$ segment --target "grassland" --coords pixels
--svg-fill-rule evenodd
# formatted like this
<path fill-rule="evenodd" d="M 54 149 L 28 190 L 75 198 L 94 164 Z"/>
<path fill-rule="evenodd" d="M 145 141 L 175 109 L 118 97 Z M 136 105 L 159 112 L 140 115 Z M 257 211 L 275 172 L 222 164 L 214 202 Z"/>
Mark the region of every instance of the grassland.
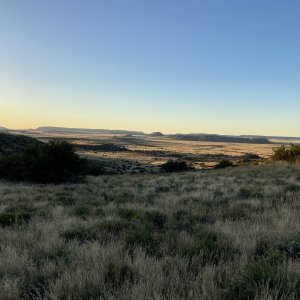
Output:
<path fill-rule="evenodd" d="M 0 182 L 0 299 L 300 299 L 300 217 L 300 167 L 295 165 L 276 164 L 214 171 L 199 171 L 181 174 L 159 175 L 133 175 L 90 177 L 82 184 L 42 185 Z"/>

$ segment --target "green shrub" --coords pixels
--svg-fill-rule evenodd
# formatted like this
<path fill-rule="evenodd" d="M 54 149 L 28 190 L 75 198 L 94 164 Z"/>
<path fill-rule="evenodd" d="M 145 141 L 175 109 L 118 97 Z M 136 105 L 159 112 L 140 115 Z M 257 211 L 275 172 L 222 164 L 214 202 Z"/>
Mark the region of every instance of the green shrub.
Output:
<path fill-rule="evenodd" d="M 134 281 L 134 272 L 132 268 L 132 267 L 125 263 L 119 262 L 118 263 L 114 262 L 109 262 L 107 266 L 105 267 L 104 276 L 104 281 L 106 285 L 109 289 L 114 290 L 120 289 L 123 285 L 127 284 L 132 284 Z"/>
<path fill-rule="evenodd" d="M 227 160 L 222 160 L 214 166 L 214 169 L 223 169 L 229 167 L 234 167 L 234 165 L 231 161 Z"/>
<path fill-rule="evenodd" d="M 296 192 L 300 191 L 300 185 L 294 184 L 288 184 L 286 187 L 285 185 L 284 192 Z"/>
<path fill-rule="evenodd" d="M 162 170 L 166 171 L 167 172 L 181 172 L 190 170 L 194 169 L 192 167 L 188 165 L 185 161 L 180 161 L 168 160 L 168 161 L 160 166 Z"/>
<path fill-rule="evenodd" d="M 185 231 L 191 234 L 195 232 L 194 222 L 191 222 L 189 219 L 190 214 L 188 211 L 184 210 L 178 210 L 172 215 L 172 219 L 170 221 L 170 225 L 169 223 L 170 228 L 179 231 Z"/>
<path fill-rule="evenodd" d="M 99 175 L 104 173 L 102 166 L 95 162 L 84 159 L 80 159 L 76 153 L 72 145 L 63 141 L 51 141 L 48 143 L 32 145 L 20 152 L 4 156 L 0 160 L 0 178 L 13 181 L 23 181 L 43 183 L 51 183 L 74 182 L 78 181 L 82 175 Z"/>
<path fill-rule="evenodd" d="M 86 217 L 91 215 L 93 211 L 93 207 L 89 205 L 85 204 L 80 204 L 76 206 L 75 206 L 72 211 L 74 215 L 78 216 L 82 218 L 86 218 Z"/>
<path fill-rule="evenodd" d="M 150 229 L 154 229 L 161 230 L 163 229 L 168 219 L 166 215 L 158 211 L 154 211 L 146 211 L 143 217 L 143 221 L 146 227 Z"/>
<path fill-rule="evenodd" d="M 284 240 L 277 243 L 276 248 L 287 256 L 293 259 L 300 259 L 300 234 L 298 233 L 297 233 L 288 238 L 284 239 Z"/>
<path fill-rule="evenodd" d="M 1 214 L 0 215 L 0 226 L 4 227 L 16 224 L 14 225 L 19 225 L 25 223 L 26 223 L 30 220 L 31 216 L 29 213 L 18 213 L 20 214 L 12 213 L 3 213 Z"/>
<path fill-rule="evenodd" d="M 249 219 L 249 215 L 251 212 L 252 211 L 247 211 L 242 204 L 237 204 L 230 207 L 223 208 L 222 212 L 222 216 L 223 220 L 238 221 Z"/>
<path fill-rule="evenodd" d="M 92 241 L 96 239 L 97 239 L 97 234 L 89 228 L 85 228 L 81 226 L 77 226 L 79 227 L 71 228 L 66 230 L 61 234 L 63 238 L 67 241 L 70 241 L 75 240 L 79 242 L 84 243 L 88 241 Z"/>
<path fill-rule="evenodd" d="M 284 272 L 282 267 L 275 266 L 271 264 L 265 260 L 259 260 L 261 261 L 251 262 L 246 265 L 241 273 L 238 277 L 233 278 L 229 288 L 228 299 L 238 299 L 243 300 L 256 299 L 259 288 L 263 286 L 279 293 L 279 299 L 294 299 L 295 296 L 298 300 L 300 289 L 300 283 L 298 278 L 292 274 L 287 274 Z"/>
<path fill-rule="evenodd" d="M 125 238 L 125 242 L 126 248 L 130 250 L 132 253 L 133 249 L 137 246 L 140 246 L 145 251 L 147 255 L 157 255 L 159 251 L 160 237 L 160 236 L 154 234 L 149 232 L 148 230 L 136 229 L 138 230 L 133 230 L 127 233 L 127 234 Z"/>
<path fill-rule="evenodd" d="M 280 260 L 284 259 L 283 255 L 286 257 L 293 259 L 300 259 L 300 234 L 296 233 L 284 239 L 280 240 L 274 240 L 266 239 L 260 240 L 257 244 L 255 249 L 254 256 L 256 258 L 268 257 L 280 254 L 283 258 Z M 278 262 L 279 261 L 279 257 L 277 257 Z"/>
<path fill-rule="evenodd" d="M 80 159 L 81 166 L 81 170 L 84 175 L 88 175 L 97 176 L 105 174 L 106 172 L 102 165 L 98 162 L 94 160 L 82 159 Z"/>
<path fill-rule="evenodd" d="M 100 231 L 106 231 L 113 234 L 118 235 L 125 230 L 134 228 L 133 227 L 133 226 L 129 221 L 125 220 L 105 220 L 95 226 L 95 230 L 96 229 Z"/>
<path fill-rule="evenodd" d="M 198 239 L 192 244 L 184 247 L 180 252 L 181 256 L 191 258 L 195 256 L 202 255 L 203 262 L 204 264 L 209 263 L 217 263 L 222 260 L 231 260 L 238 252 L 225 238 L 218 234 L 213 232 L 203 230 L 199 235 Z"/>
<path fill-rule="evenodd" d="M 131 209 L 123 208 L 121 209 L 120 209 L 118 213 L 120 217 L 130 221 L 139 219 L 141 217 L 142 213 L 142 211 L 135 209 Z"/>
<path fill-rule="evenodd" d="M 300 159 L 300 145 L 297 145 L 291 144 L 289 148 L 285 146 L 284 145 L 279 148 L 273 150 L 274 152 L 272 158 L 273 160 L 278 161 L 283 161 L 294 162 Z"/>
<path fill-rule="evenodd" d="M 78 180 L 80 169 L 80 161 L 78 156 L 71 145 L 65 142 L 60 142 L 52 141 L 47 144 L 38 144 L 29 147 L 22 152 L 9 155 L 0 159 L 0 177 L 8 180 L 17 181 L 28 181 L 44 183 L 57 183 L 69 181 L 74 181 Z"/>

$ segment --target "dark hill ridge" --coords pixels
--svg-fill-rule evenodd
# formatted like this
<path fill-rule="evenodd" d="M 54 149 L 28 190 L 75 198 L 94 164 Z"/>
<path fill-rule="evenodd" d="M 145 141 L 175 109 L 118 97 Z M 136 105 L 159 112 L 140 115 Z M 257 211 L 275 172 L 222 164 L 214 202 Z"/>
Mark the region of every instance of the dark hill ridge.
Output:
<path fill-rule="evenodd" d="M 0 132 L 0 155 L 7 154 L 14 152 L 18 152 L 21 151 L 27 147 L 31 145 L 40 144 L 41 142 L 33 138 L 21 135 L 16 135 Z"/>
<path fill-rule="evenodd" d="M 134 131 L 120 130 L 100 129 L 94 129 L 76 128 L 54 127 L 39 127 L 35 130 L 50 133 L 60 133 L 79 134 L 122 134 L 139 135 L 143 135 L 144 133 L 140 131 Z"/>
<path fill-rule="evenodd" d="M 217 142 L 238 143 L 263 144 L 271 144 L 271 143 L 268 139 L 264 138 L 247 138 L 235 136 L 227 136 L 212 134 L 178 134 L 169 136 L 178 140 L 195 141 Z"/>
<path fill-rule="evenodd" d="M 163 137 L 164 135 L 160 132 L 154 132 L 152 133 L 148 136 L 155 137 Z"/>

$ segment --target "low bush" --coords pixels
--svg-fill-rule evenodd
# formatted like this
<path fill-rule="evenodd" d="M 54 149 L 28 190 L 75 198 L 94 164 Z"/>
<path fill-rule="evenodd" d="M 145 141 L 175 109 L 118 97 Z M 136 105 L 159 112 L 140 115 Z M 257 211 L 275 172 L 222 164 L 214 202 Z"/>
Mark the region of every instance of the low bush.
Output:
<path fill-rule="evenodd" d="M 162 170 L 163 170 L 166 172 L 180 172 L 192 170 L 193 168 L 190 166 L 184 161 L 178 161 L 170 160 L 160 166 Z"/>
<path fill-rule="evenodd" d="M 0 161 L 0 178 L 2 178 L 14 181 L 28 181 L 44 183 L 57 183 L 69 181 L 75 181 L 78 179 L 80 172 L 80 160 L 78 155 L 74 151 L 73 146 L 65 142 L 60 142 L 52 141 L 47 144 L 38 144 L 29 147 L 22 152 L 4 156 Z"/>
<path fill-rule="evenodd" d="M 219 234 L 209 231 L 203 230 L 199 235 L 198 239 L 192 244 L 184 247 L 180 252 L 181 256 L 192 258 L 196 256 L 202 255 L 203 259 L 203 263 L 212 263 L 216 264 L 223 260 L 225 261 L 233 259 L 236 254 L 239 252 L 233 247 L 229 241 Z"/>
<path fill-rule="evenodd" d="M 168 219 L 166 215 L 158 211 L 153 210 L 155 211 L 146 211 L 143 217 L 143 222 L 145 226 L 149 229 L 153 229 L 162 230 L 164 227 L 167 220 Z"/>
<path fill-rule="evenodd" d="M 95 229 L 102 231 L 105 231 L 112 234 L 117 235 L 118 235 L 127 229 L 132 229 L 133 227 L 133 226 L 129 221 L 125 220 L 105 220 L 95 226 Z"/>
<path fill-rule="evenodd" d="M 246 210 L 248 209 L 243 206 L 245 205 L 240 204 L 236 204 L 229 207 L 224 208 L 222 211 L 222 218 L 223 220 L 238 221 L 246 220 L 250 218 L 249 213 L 250 212 Z"/>
<path fill-rule="evenodd" d="M 119 216 L 124 219 L 131 221 L 134 220 L 138 220 L 141 216 L 143 212 L 139 210 L 135 209 L 133 209 L 121 208 L 118 212 Z"/>
<path fill-rule="evenodd" d="M 277 248 L 280 252 L 284 253 L 287 257 L 294 259 L 300 259 L 300 234 L 298 233 L 297 233 L 285 239 L 277 244 Z"/>
<path fill-rule="evenodd" d="M 277 299 L 297 299 L 300 295 L 300 283 L 299 278 L 293 274 L 289 274 L 284 271 L 282 267 L 271 264 L 265 260 L 261 260 L 259 261 L 251 262 L 246 265 L 240 275 L 232 280 L 227 298 L 230 299 L 241 299 L 239 300 L 258 299 L 257 294 L 262 287 L 268 288 L 272 291 L 277 294 Z"/>
<path fill-rule="evenodd" d="M 290 147 L 282 146 L 279 148 L 273 150 L 274 152 L 272 159 L 276 161 L 282 161 L 295 162 L 299 160 L 300 158 L 300 145 L 297 145 L 291 144 Z"/>
<path fill-rule="evenodd" d="M 95 176 L 104 174 L 104 170 L 99 163 L 85 159 L 80 159 L 76 153 L 72 145 L 64 141 L 51 141 L 48 143 L 32 145 L 20 152 L 11 154 L 1 157 L 0 162 L 0 178 L 13 181 L 19 181 L 43 183 L 51 183 L 74 182 L 78 181 L 83 175 L 93 175 Z"/>
<path fill-rule="evenodd" d="M 83 204 L 77 204 L 72 210 L 72 211 L 74 215 L 85 219 L 87 217 L 91 216 L 93 213 L 93 207 L 91 205 Z"/>
<path fill-rule="evenodd" d="M 3 213 L 1 214 L 0 215 L 0 226 L 4 227 L 6 226 L 15 225 L 19 225 L 25 223 L 27 223 L 30 219 L 31 217 L 29 213 L 22 213 L 18 214 L 12 213 Z"/>
<path fill-rule="evenodd" d="M 231 161 L 227 160 L 222 160 L 214 166 L 214 169 L 223 169 L 229 167 L 234 167 L 234 165 Z"/>
<path fill-rule="evenodd" d="M 126 249 L 128 249 L 131 253 L 135 247 L 139 246 L 144 250 L 147 255 L 157 255 L 159 251 L 160 237 L 160 236 L 154 234 L 149 232 L 148 230 L 136 229 L 138 230 L 133 230 L 127 233 L 125 237 L 125 241 Z"/>
<path fill-rule="evenodd" d="M 105 268 L 104 275 L 104 281 L 107 287 L 113 290 L 115 290 L 120 289 L 123 285 L 127 284 L 132 284 L 134 281 L 135 274 L 132 268 L 132 267 L 125 263 L 121 263 L 109 262 Z"/>
<path fill-rule="evenodd" d="M 96 233 L 88 228 L 85 228 L 81 226 L 77 226 L 77 227 L 66 229 L 61 235 L 66 241 L 70 241 L 75 240 L 81 243 L 86 243 L 84 242 L 95 240 L 97 237 Z"/>
<path fill-rule="evenodd" d="M 81 167 L 81 171 L 84 175 L 88 175 L 97 176 L 105 174 L 106 172 L 103 167 L 100 163 L 94 160 L 82 159 L 80 159 Z"/>

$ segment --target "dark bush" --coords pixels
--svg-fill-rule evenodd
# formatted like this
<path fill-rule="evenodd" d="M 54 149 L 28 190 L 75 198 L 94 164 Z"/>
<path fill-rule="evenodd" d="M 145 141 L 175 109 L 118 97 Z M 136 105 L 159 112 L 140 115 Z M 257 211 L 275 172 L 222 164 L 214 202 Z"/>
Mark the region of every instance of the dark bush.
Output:
<path fill-rule="evenodd" d="M 27 223 L 30 219 L 31 218 L 30 214 L 26 213 L 14 214 L 16 213 L 3 213 L 1 214 L 0 215 L 0 226 L 4 227 L 6 226 L 15 225 L 19 225 L 25 223 Z"/>
<path fill-rule="evenodd" d="M 264 259 L 262 260 L 248 263 L 244 269 L 241 273 L 239 277 L 233 279 L 230 285 L 229 292 L 227 296 L 228 299 L 242 299 L 240 300 L 256 299 L 259 287 L 266 286 L 271 290 L 275 290 L 279 295 L 279 299 L 286 299 L 293 298 L 298 299 L 300 290 L 300 282 L 298 278 L 293 274 L 288 274 L 280 267 L 270 263 Z"/>
<path fill-rule="evenodd" d="M 225 220 L 236 221 L 240 221 L 245 220 L 250 218 L 249 215 L 250 212 L 248 211 L 247 213 L 247 208 L 246 208 L 241 204 L 236 204 L 229 207 L 224 208 L 222 211 L 222 219 Z"/>
<path fill-rule="evenodd" d="M 190 166 L 184 161 L 178 161 L 170 160 L 160 166 L 162 170 L 163 170 L 167 172 L 181 172 L 186 171 L 194 169 Z"/>
<path fill-rule="evenodd" d="M 127 229 L 131 229 L 133 228 L 133 224 L 126 220 L 105 220 L 95 226 L 95 230 L 96 229 L 99 231 L 105 231 L 111 233 L 115 235 L 118 235 Z"/>
<path fill-rule="evenodd" d="M 273 150 L 274 152 L 272 159 L 276 161 L 282 161 L 295 162 L 299 160 L 300 158 L 300 145 L 297 145 L 291 144 L 289 148 L 285 146 L 284 145 L 279 148 Z"/>
<path fill-rule="evenodd" d="M 234 165 L 231 161 L 227 160 L 221 160 L 219 163 L 214 166 L 214 169 L 223 169 L 229 167 L 234 167 Z"/>
<path fill-rule="evenodd" d="M 82 243 L 89 241 L 92 241 L 97 239 L 97 237 L 96 233 L 91 230 L 89 229 L 91 228 L 85 228 L 81 226 L 79 226 L 77 227 L 68 229 L 61 234 L 61 235 L 66 241 L 70 241 L 74 240 L 78 241 Z"/>
<path fill-rule="evenodd" d="M 113 290 L 120 289 L 123 285 L 127 284 L 132 284 L 134 281 L 134 274 L 135 276 L 133 269 L 128 264 L 124 263 L 119 263 L 109 262 L 105 269 L 104 276 L 104 280 L 106 285 Z"/>
<path fill-rule="evenodd" d="M 293 259 L 300 259 L 300 234 L 298 233 L 288 237 L 282 241 L 280 241 L 277 245 L 277 249 L 284 254 L 289 257 Z"/>
<path fill-rule="evenodd" d="M 12 154 L 5 156 L 0 159 L 0 178 L 13 181 L 23 181 L 43 183 L 51 183 L 76 182 L 83 175 L 99 175 L 104 173 L 103 168 L 95 162 L 84 159 L 80 159 L 76 153 L 72 145 L 63 141 L 50 141 L 49 143 L 32 145 L 27 148 L 22 152 Z"/>
<path fill-rule="evenodd" d="M 231 243 L 222 236 L 214 232 L 204 230 L 204 231 L 200 233 L 198 238 L 193 244 L 186 246 L 181 250 L 180 255 L 186 257 L 191 258 L 195 256 L 202 255 L 204 264 L 209 263 L 214 263 L 216 264 L 222 260 L 229 260 L 233 259 L 238 252 L 231 244 Z"/>
<path fill-rule="evenodd" d="M 143 212 L 139 210 L 135 209 L 133 209 L 121 208 L 118 213 L 120 217 L 125 219 L 129 221 L 134 220 L 138 220 L 141 216 Z"/>
<path fill-rule="evenodd" d="M 73 146 L 65 142 L 60 142 L 52 141 L 47 144 L 41 144 L 30 146 L 22 152 L 3 157 L 0 161 L 0 177 L 6 179 L 14 181 L 28 181 L 44 183 L 57 183 L 69 181 L 75 181 L 78 179 L 80 171 L 80 160 L 78 155 L 74 151 Z"/>
<path fill-rule="evenodd" d="M 159 230 L 163 229 L 167 220 L 167 216 L 164 214 L 158 211 L 146 211 L 143 217 L 143 222 L 145 226 L 146 224 L 146 228 L 151 229 L 155 229 Z"/>
<path fill-rule="evenodd" d="M 127 233 L 127 234 L 125 238 L 125 244 L 127 249 L 132 252 L 133 250 L 136 246 L 140 246 L 144 250 L 147 255 L 157 255 L 159 251 L 160 237 L 160 236 L 154 234 L 149 232 L 148 230 L 144 230 L 138 229 L 140 230 L 133 230 Z"/>
<path fill-rule="evenodd" d="M 98 162 L 94 160 L 82 159 L 80 159 L 81 167 L 81 171 L 84 175 L 88 175 L 97 176 L 105 174 L 105 171 L 102 165 Z"/>

